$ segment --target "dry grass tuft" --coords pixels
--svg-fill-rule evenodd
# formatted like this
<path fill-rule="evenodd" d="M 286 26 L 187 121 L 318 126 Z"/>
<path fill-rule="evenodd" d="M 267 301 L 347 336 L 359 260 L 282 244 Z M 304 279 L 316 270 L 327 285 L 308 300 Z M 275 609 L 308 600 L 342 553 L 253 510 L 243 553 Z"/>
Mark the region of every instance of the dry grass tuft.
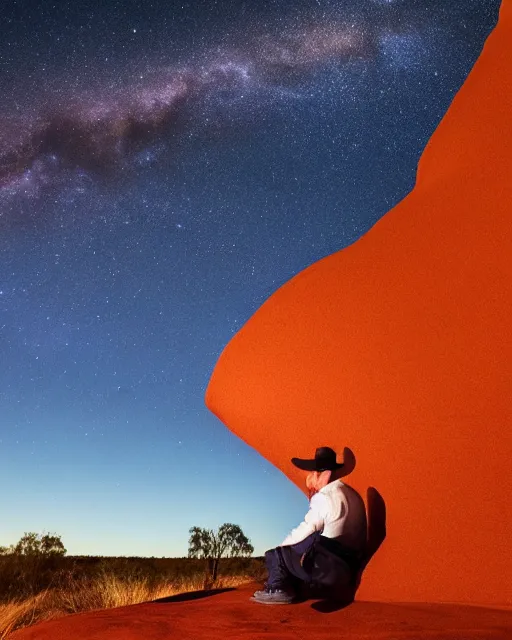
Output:
<path fill-rule="evenodd" d="M 203 590 L 203 576 L 183 581 L 171 583 L 167 581 L 154 583 L 142 578 L 122 579 L 106 572 L 92 580 L 72 580 L 65 588 L 49 589 L 25 600 L 14 600 L 0 605 L 0 640 L 5 640 L 14 631 L 46 620 L 58 618 L 67 615 L 87 611 L 112 608 L 136 604 L 191 591 Z M 222 588 L 235 587 L 253 580 L 250 576 L 222 576 L 214 583 L 213 588 Z"/>

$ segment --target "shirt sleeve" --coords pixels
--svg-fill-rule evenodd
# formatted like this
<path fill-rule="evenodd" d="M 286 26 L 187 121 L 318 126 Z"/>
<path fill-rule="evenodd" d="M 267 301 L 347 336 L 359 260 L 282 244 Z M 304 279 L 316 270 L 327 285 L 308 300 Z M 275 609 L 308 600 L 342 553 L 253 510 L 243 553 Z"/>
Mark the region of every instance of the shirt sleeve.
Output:
<path fill-rule="evenodd" d="M 281 544 L 280 546 L 288 546 L 300 542 L 316 531 L 323 531 L 326 508 L 326 497 L 320 493 L 316 493 L 312 498 L 310 502 L 310 507 L 303 521 L 299 526 L 293 529 Z"/>

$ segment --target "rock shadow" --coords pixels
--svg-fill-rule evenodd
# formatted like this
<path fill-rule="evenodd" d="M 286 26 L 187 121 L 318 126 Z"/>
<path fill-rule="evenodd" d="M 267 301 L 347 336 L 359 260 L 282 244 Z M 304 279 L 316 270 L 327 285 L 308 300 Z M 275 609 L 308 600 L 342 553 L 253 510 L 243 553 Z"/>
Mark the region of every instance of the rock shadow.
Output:
<path fill-rule="evenodd" d="M 194 591 L 161 598 L 151 601 L 153 603 L 167 603 L 180 602 L 200 599 L 217 595 L 223 593 L 236 590 L 233 586 L 229 588 L 224 588 Z"/>

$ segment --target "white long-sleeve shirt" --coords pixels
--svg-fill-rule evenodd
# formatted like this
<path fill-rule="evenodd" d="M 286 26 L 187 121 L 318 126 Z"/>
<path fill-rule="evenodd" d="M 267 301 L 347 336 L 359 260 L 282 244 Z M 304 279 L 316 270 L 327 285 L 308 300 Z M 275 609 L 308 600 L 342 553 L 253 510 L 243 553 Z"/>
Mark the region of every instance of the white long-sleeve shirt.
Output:
<path fill-rule="evenodd" d="M 290 532 L 280 546 L 287 546 L 298 543 L 316 531 L 321 532 L 323 536 L 336 539 L 346 546 L 355 550 L 362 550 L 366 544 L 367 528 L 366 510 L 363 500 L 355 490 L 338 480 L 328 484 L 313 495 L 310 501 L 310 507 L 302 523 Z"/>

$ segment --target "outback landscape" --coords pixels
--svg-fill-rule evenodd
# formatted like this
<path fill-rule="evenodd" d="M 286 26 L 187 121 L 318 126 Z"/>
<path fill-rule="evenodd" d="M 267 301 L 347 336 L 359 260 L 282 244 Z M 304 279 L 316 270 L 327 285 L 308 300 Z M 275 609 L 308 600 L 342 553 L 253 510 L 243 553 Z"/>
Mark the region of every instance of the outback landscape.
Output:
<path fill-rule="evenodd" d="M 407 0 L 328 1 L 336 11 L 343 7 L 342 19 L 306 12 L 284 41 L 258 40 L 257 54 L 216 57 L 214 65 L 167 77 L 159 92 L 152 81 L 136 93 L 137 127 L 120 97 L 116 103 L 93 93 L 92 105 L 71 118 L 51 111 L 52 117 L 35 121 L 29 108 L 21 119 L 25 138 L 9 137 L 1 179 L 6 203 L 68 185 L 52 231 L 41 230 L 54 270 L 46 276 L 38 298 L 29 279 L 15 278 L 30 263 L 31 240 L 18 241 L 18 229 L 30 228 L 30 216 L 20 204 L 7 223 L 14 258 L 9 287 L 2 285 L 10 360 L 2 358 L 0 400 L 16 408 L 0 465 L 6 487 L 17 478 L 28 483 L 2 516 L 14 532 L 28 530 L 38 509 L 43 523 L 70 531 L 68 547 L 99 555 L 68 555 L 67 542 L 60 534 L 28 531 L 18 539 L 0 541 L 0 640 L 510 640 L 512 637 L 512 2 L 422 3 Z M 228 326 L 214 309 L 228 307 L 233 291 L 223 294 L 242 266 L 250 265 L 240 290 L 253 291 L 260 263 L 246 247 L 259 245 L 271 257 L 288 256 L 295 239 L 287 223 L 268 237 L 282 237 L 282 247 L 254 239 L 263 225 L 260 204 L 249 217 L 237 214 L 254 186 L 254 167 L 248 166 L 244 196 L 234 197 L 240 236 L 228 236 L 231 249 L 247 238 L 245 254 L 223 254 L 231 272 L 210 258 L 225 251 L 226 237 L 235 223 L 219 224 L 220 249 L 209 243 L 204 264 L 192 278 L 190 258 L 199 252 L 178 216 L 172 222 L 172 234 L 189 238 L 183 249 L 183 272 L 155 259 L 155 242 L 166 235 L 157 217 L 133 230 L 142 213 L 125 220 L 127 200 L 98 199 L 121 218 L 102 217 L 104 261 L 114 242 L 133 232 L 130 255 L 122 246 L 121 261 L 148 279 L 120 278 L 106 285 L 104 262 L 92 273 L 67 241 L 86 235 L 74 223 L 89 214 L 96 192 L 80 183 L 133 163 L 147 168 L 154 155 L 166 152 L 154 143 L 171 121 L 172 148 L 185 130 L 176 114 L 200 115 L 209 124 L 212 104 L 240 113 L 242 97 L 261 107 L 270 94 L 284 97 L 292 131 L 291 106 L 315 69 L 321 100 L 304 109 L 318 126 L 304 139 L 304 173 L 287 173 L 297 159 L 286 152 L 282 164 L 287 181 L 307 186 L 312 208 L 305 208 L 305 221 L 330 203 L 321 201 L 324 162 L 314 178 L 313 143 L 324 127 L 317 108 L 329 94 L 346 97 L 350 68 L 365 89 L 376 79 L 398 78 L 403 89 L 392 113 L 401 114 L 414 77 L 426 110 L 438 107 L 426 74 L 437 80 L 485 16 L 495 15 L 494 26 L 426 139 L 418 138 L 412 110 L 395 128 L 382 127 L 386 148 L 403 125 L 423 149 L 413 179 L 390 202 L 382 185 L 403 172 L 391 155 L 378 158 L 378 165 L 392 168 L 388 174 L 368 161 L 376 156 L 369 145 L 357 173 L 377 176 L 373 195 L 388 213 L 323 247 L 322 254 L 280 272 L 250 302 L 256 310 L 232 313 L 228 330 L 218 333 L 217 350 L 212 350 L 213 325 Z M 315 474 L 341 469 L 339 477 L 361 500 L 368 527 L 359 531 L 363 561 L 351 578 L 349 599 L 342 599 L 338 582 L 328 596 L 315 589 L 277 604 L 285 579 L 272 583 L 271 561 L 265 599 L 251 596 L 268 577 L 262 555 L 311 499 L 306 524 L 325 534 L 334 519 L 346 517 L 339 539 L 348 533 L 350 505 L 318 507 L 314 521 L 311 491 L 298 460 L 314 464 Z M 377 107 L 354 91 L 344 104 L 359 114 L 370 104 L 365 126 L 351 127 L 355 150 Z M 320 556 L 294 548 L 300 584 L 309 584 Z M 201 191 L 219 157 L 196 166 L 189 194 Z M 269 151 L 281 126 L 277 119 L 259 151 L 261 165 L 274 170 Z M 348 182 L 333 178 L 332 215 L 336 225 Z M 110 315 L 110 290 L 122 301 L 115 322 L 89 303 L 100 295 Z M 319 446 L 343 451 L 343 464 L 308 459 Z M 131 321 L 129 339 L 116 342 L 116 353 L 130 353 L 130 361 L 112 358 L 117 326 Z M 79 409 L 72 429 L 65 410 L 56 429 L 60 396 Z M 71 331 L 67 314 L 79 298 L 87 312 Z M 222 199 L 242 183 L 242 175 L 228 171 Z M 190 34 L 216 17 L 201 10 L 192 20 Z M 217 27 L 233 24 L 229 3 L 205 3 L 227 11 Z M 66 293 L 54 285 L 61 267 L 71 276 Z M 159 319 L 151 332 L 138 310 L 147 308 Z M 332 111 L 333 131 L 355 117 Z M 179 403 L 205 402 L 200 411 L 176 412 Z M 355 219 L 368 205 L 358 182 Z M 87 197 L 87 205 L 66 218 L 74 198 Z M 232 162 L 253 156 L 257 135 Z M 344 6 L 365 6 L 359 24 Z M 182 331 L 166 333 L 181 308 Z M 196 519 L 212 524 L 234 518 L 214 529 L 191 526 Z M 123 30 L 138 39 L 141 29 L 134 19 Z M 57 362 L 55 345 L 77 350 Z M 292 219 L 302 196 L 294 194 L 288 202 Z M 338 81 L 318 71 L 328 61 Z M 170 23 L 181 34 L 177 3 Z M 183 297 L 170 295 L 168 272 Z M 452 21 L 453 32 L 426 26 Z M 174 255 L 170 242 L 161 243 L 162 255 Z M 241 3 L 242 25 L 249 7 L 260 3 Z M 93 44 L 98 40 L 97 21 L 90 30 Z M 417 42 L 431 42 L 429 58 Z M 211 198 L 201 204 L 212 219 Z M 124 99 L 133 85 L 120 83 Z M 40 209 L 27 207 L 40 224 Z M 262 181 L 278 185 L 273 172 Z M 343 157 L 337 140 L 332 157 Z M 122 152 L 112 160 L 111 143 Z"/>
<path fill-rule="evenodd" d="M 264 573 L 263 558 L 237 556 L 233 548 L 216 549 L 206 546 L 210 532 L 196 528 L 191 531 L 190 554 L 197 557 L 173 558 L 68 556 L 59 535 L 27 533 L 11 548 L 0 548 L 0 639 L 7 639 L 14 631 L 48 620 L 86 611 L 106 609 L 156 600 L 178 594 L 207 589 L 224 589 L 263 579 Z M 204 539 L 198 541 L 193 535 L 201 532 Z M 234 551 L 236 557 L 225 557 Z M 223 557 L 214 557 L 220 551 Z"/>

